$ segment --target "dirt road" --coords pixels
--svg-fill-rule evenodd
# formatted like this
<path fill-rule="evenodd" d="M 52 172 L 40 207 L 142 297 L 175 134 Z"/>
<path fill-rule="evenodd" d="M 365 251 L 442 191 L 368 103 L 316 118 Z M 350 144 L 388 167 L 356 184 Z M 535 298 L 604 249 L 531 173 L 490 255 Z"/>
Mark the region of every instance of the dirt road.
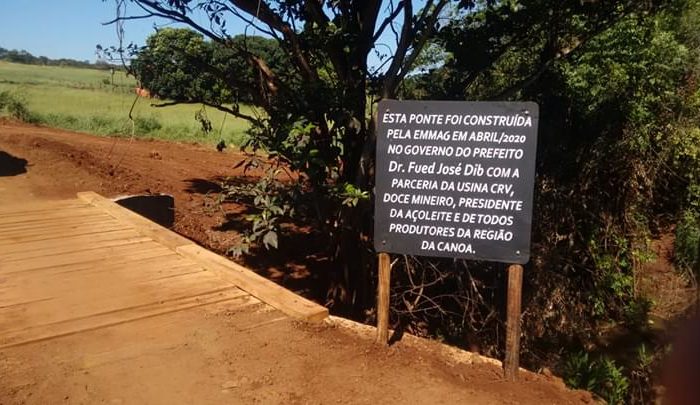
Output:
<path fill-rule="evenodd" d="M 559 380 L 525 372 L 518 383 L 503 382 L 500 368 L 486 363 L 473 364 L 445 354 L 445 348 L 437 343 L 406 339 L 389 348 L 377 347 L 369 335 L 358 334 L 356 329 L 330 324 L 311 326 L 289 321 L 277 321 L 274 328 L 246 329 L 246 325 L 261 324 L 270 314 L 239 313 L 217 305 L 50 340 L 0 351 L 0 404 L 89 403 L 262 403 L 269 404 L 385 403 L 557 404 L 590 402 L 590 394 L 567 390 Z M 198 146 L 145 141 L 116 140 L 7 122 L 0 122 L 0 204 L 45 199 L 73 198 L 78 191 L 92 190 L 107 196 L 146 192 L 163 192 L 176 196 L 176 230 L 205 245 L 224 248 L 233 238 L 229 233 L 212 229 L 222 222 L 222 213 L 209 213 L 204 206 L 205 195 L 221 177 L 239 175 L 232 167 L 237 157 Z"/>
<path fill-rule="evenodd" d="M 218 153 L 212 148 L 166 142 L 133 140 L 126 138 L 108 138 L 27 125 L 9 121 L 0 121 L 0 150 L 27 161 L 26 174 L 22 182 L 27 185 L 26 192 L 36 197 L 50 199 L 73 198 L 76 192 L 83 190 L 92 190 L 106 196 L 112 196 L 143 193 L 161 193 L 172 194 L 177 201 L 176 210 L 177 231 L 195 240 L 222 248 L 227 247 L 231 239 L 230 232 L 217 232 L 211 229 L 211 225 L 222 220 L 219 211 L 204 216 L 204 196 L 208 193 L 218 190 L 218 183 L 227 176 L 241 176 L 243 171 L 233 169 L 234 164 L 241 159 L 241 155 L 234 153 Z"/>

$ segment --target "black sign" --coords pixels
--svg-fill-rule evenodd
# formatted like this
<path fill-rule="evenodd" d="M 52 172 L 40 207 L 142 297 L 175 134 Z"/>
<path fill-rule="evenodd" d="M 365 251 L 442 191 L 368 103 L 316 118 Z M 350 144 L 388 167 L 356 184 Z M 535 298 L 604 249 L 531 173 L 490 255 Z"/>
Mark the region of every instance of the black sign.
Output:
<path fill-rule="evenodd" d="M 426 256 L 448 257 L 516 263 L 527 263 L 530 255 L 530 238 L 537 138 L 538 105 L 530 102 L 484 102 L 404 101 L 386 100 L 379 103 L 378 119 L 375 218 L 375 247 L 376 251 Z"/>

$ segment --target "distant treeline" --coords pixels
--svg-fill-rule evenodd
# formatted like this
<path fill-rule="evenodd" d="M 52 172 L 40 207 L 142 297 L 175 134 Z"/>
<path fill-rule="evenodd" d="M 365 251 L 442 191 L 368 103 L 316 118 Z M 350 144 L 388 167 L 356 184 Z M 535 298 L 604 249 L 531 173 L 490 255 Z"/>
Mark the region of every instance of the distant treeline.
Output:
<path fill-rule="evenodd" d="M 86 68 L 108 70 L 112 68 L 120 68 L 120 66 L 115 65 L 99 60 L 95 63 L 91 63 L 87 60 L 83 61 L 79 61 L 72 59 L 63 58 L 57 59 L 53 59 L 43 56 L 35 56 L 25 50 L 10 50 L 0 47 L 0 60 L 17 63 L 34 65 L 57 66 L 67 66 L 79 68 Z"/>

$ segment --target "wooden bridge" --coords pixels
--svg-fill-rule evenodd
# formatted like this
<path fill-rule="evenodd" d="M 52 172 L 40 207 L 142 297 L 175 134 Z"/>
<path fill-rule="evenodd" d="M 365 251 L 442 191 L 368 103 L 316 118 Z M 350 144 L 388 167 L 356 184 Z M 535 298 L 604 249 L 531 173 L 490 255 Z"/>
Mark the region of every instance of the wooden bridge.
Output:
<path fill-rule="evenodd" d="M 175 344 L 167 326 L 173 315 L 204 308 L 216 308 L 203 314 L 251 314 L 239 329 L 248 330 L 294 319 L 318 321 L 327 318 L 327 310 L 188 240 L 92 192 L 86 192 L 71 200 L 0 204 L 0 377 L 0 395 L 18 395 L 25 400 L 33 395 L 38 402 L 60 400 L 50 394 L 40 395 L 42 379 L 52 377 L 36 371 L 43 367 L 47 373 L 58 372 L 55 364 L 80 364 L 86 374 L 92 372 L 91 365 L 119 361 L 172 348 Z M 87 333 L 102 333 L 103 339 L 72 340 L 83 349 L 68 350 L 64 347 L 48 357 L 40 354 L 41 350 L 51 350 L 52 342 Z M 111 336 L 122 336 L 117 340 L 103 338 L 107 330 Z M 151 402 L 153 396 L 129 397 Z M 34 367 L 32 379 L 28 377 L 28 367 Z M 150 332 L 152 343 L 143 344 L 142 338 L 147 341 Z M 152 333 L 160 328 L 167 336 Z M 105 398 L 86 396 L 85 401 Z M 177 344 L 187 344 L 187 340 L 176 340 Z M 133 382 L 136 375 L 124 380 Z"/>

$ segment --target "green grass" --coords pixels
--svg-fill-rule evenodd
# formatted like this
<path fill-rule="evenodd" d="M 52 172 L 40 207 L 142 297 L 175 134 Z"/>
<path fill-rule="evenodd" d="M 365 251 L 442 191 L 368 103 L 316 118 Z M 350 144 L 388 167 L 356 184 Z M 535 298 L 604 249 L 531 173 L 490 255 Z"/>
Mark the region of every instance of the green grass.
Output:
<path fill-rule="evenodd" d="M 111 81 L 109 70 L 87 69 L 69 67 L 47 66 L 31 65 L 19 64 L 0 61 L 0 84 L 9 84 L 50 85 L 54 86 L 82 88 L 97 88 L 110 87 Z M 135 80 L 131 77 L 127 77 L 124 72 L 119 71 L 115 71 L 114 80 L 115 85 L 131 89 L 135 86 Z"/>
<path fill-rule="evenodd" d="M 221 138 L 229 144 L 239 144 L 246 138 L 247 122 L 211 108 L 206 109 L 207 116 L 211 120 L 214 130 L 207 137 L 202 133 L 201 126 L 195 119 L 195 113 L 201 109 L 201 105 L 182 105 L 160 108 L 150 105 L 160 101 L 140 98 L 136 103 L 133 113 L 134 120 L 133 125 L 128 116 L 132 104 L 136 98 L 134 93 L 135 81 L 121 72 L 115 72 L 113 86 L 109 71 L 63 67 L 26 65 L 0 62 L 0 92 L 8 91 L 16 98 L 22 101 L 30 112 L 33 121 L 49 126 L 104 135 L 129 135 L 133 132 L 140 137 L 204 143 L 217 143 Z M 252 113 L 252 108 L 241 106 L 242 112 Z"/>

